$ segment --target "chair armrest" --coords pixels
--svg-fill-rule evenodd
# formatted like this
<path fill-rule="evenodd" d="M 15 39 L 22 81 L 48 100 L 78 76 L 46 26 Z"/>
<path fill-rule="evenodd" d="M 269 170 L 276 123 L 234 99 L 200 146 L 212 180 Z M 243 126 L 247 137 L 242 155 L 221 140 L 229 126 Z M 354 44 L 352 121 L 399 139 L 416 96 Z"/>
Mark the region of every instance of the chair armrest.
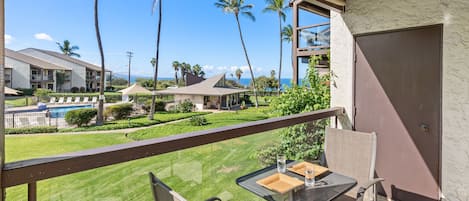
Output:
<path fill-rule="evenodd" d="M 363 201 L 364 195 L 366 191 L 366 190 L 380 182 L 385 180 L 382 178 L 376 178 L 369 181 L 359 188 L 357 192 L 357 201 Z M 375 191 L 374 193 L 376 193 Z"/>
<path fill-rule="evenodd" d="M 220 198 L 216 197 L 212 197 L 206 200 L 204 201 L 222 201 Z"/>

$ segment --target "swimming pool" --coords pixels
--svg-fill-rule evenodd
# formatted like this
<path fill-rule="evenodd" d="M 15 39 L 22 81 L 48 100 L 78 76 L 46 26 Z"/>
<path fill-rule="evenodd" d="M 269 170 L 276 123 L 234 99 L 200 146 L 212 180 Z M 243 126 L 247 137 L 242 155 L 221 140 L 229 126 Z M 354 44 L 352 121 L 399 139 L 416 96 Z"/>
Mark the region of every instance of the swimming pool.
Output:
<path fill-rule="evenodd" d="M 49 113 L 50 111 L 51 118 L 63 118 L 68 111 L 79 109 L 88 108 L 92 108 L 92 105 L 78 105 L 76 106 L 69 106 L 57 107 L 49 108 Z"/>

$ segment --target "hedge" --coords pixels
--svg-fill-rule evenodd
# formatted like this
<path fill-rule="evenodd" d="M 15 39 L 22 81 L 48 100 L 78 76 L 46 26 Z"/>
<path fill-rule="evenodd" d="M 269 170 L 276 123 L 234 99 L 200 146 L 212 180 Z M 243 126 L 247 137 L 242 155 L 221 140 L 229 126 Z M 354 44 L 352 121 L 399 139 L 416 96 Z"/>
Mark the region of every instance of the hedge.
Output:
<path fill-rule="evenodd" d="M 133 110 L 133 104 L 131 103 L 125 103 L 123 104 L 119 104 L 110 106 L 105 109 L 104 114 L 105 118 L 111 117 L 112 116 L 115 120 L 119 120 L 128 118 L 129 117 Z"/>
<path fill-rule="evenodd" d="M 84 109 L 80 109 L 68 111 L 65 115 L 65 120 L 68 124 L 73 125 L 77 125 L 78 127 L 89 124 L 92 119 L 97 115 L 97 109 L 93 108 L 86 108 Z"/>
<path fill-rule="evenodd" d="M 5 130 L 5 134 L 26 134 L 43 133 L 54 133 L 58 132 L 58 129 L 56 127 L 42 126 L 40 127 L 21 128 L 6 128 Z"/>

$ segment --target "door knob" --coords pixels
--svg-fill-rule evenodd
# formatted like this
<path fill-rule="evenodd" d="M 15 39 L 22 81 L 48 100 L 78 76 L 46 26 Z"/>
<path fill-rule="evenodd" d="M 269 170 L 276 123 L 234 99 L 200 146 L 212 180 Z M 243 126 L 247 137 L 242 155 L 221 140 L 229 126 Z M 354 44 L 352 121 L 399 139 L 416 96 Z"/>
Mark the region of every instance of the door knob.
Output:
<path fill-rule="evenodd" d="M 420 127 L 421 131 L 425 132 L 429 132 L 430 128 L 428 127 L 430 126 L 424 123 L 421 123 L 419 127 Z"/>

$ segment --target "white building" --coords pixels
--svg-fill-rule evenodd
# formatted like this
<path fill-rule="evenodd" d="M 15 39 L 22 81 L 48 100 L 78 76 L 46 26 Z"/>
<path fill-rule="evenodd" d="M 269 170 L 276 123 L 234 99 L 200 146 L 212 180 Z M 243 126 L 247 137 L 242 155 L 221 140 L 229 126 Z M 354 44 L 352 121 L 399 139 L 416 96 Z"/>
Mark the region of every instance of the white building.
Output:
<path fill-rule="evenodd" d="M 64 66 L 71 69 L 71 87 L 75 87 L 79 88 L 83 87 L 86 88 L 86 91 L 98 91 L 102 84 L 100 82 L 100 76 L 101 68 L 97 66 L 69 56 L 56 52 L 52 51 L 33 48 L 29 48 L 18 51 L 19 52 L 57 65 Z M 111 72 L 110 70 L 105 72 Z M 68 88 L 64 90 L 69 90 Z M 104 84 L 105 88 L 105 82 Z"/>
<path fill-rule="evenodd" d="M 5 49 L 5 86 L 13 88 L 42 88 L 49 89 L 55 91 L 61 87 L 70 89 L 71 85 L 70 79 L 71 69 L 66 67 L 54 64 L 8 49 Z M 57 86 L 57 72 L 62 72 L 65 74 L 63 83 L 61 86 Z"/>

